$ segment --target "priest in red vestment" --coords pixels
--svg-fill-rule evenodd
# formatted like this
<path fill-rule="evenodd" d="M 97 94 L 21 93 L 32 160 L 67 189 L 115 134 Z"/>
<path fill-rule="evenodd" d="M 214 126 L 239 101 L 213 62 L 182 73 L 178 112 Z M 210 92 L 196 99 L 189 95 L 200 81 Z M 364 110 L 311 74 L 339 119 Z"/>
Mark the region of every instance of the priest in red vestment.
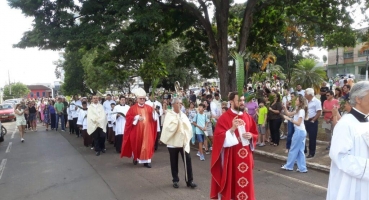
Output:
<path fill-rule="evenodd" d="M 231 108 L 221 116 L 217 122 L 214 133 L 213 144 L 213 149 L 211 165 L 211 175 L 212 173 L 210 198 L 214 199 L 231 200 L 229 199 L 246 200 L 255 200 L 253 177 L 253 166 L 254 164 L 252 152 L 254 150 L 256 143 L 258 134 L 256 124 L 251 116 L 244 112 L 238 112 L 240 111 L 244 111 L 244 97 L 239 98 L 236 92 L 232 92 L 229 96 L 229 101 L 231 105 Z M 246 128 L 242 130 L 243 126 Z"/>
<path fill-rule="evenodd" d="M 156 134 L 157 126 L 156 128 L 158 116 L 151 106 L 145 104 L 146 100 L 146 92 L 141 88 L 137 89 L 135 94 L 137 98 L 137 102 L 135 105 L 131 106 L 126 115 L 126 122 L 124 131 L 124 135 L 121 153 L 121 157 L 133 157 L 133 162 L 136 166 L 137 163 L 143 163 L 146 168 L 151 168 L 151 159 L 153 155 L 154 151 L 155 138 Z"/>

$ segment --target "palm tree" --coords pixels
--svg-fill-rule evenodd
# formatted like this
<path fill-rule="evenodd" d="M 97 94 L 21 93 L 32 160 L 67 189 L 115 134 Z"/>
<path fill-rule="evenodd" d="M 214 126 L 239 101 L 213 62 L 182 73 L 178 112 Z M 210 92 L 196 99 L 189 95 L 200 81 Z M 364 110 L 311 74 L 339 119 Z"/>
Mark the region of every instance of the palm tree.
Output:
<path fill-rule="evenodd" d="M 325 72 L 323 67 L 315 67 L 317 62 L 313 59 L 303 59 L 298 62 L 297 67 L 293 70 L 292 79 L 292 83 L 295 85 L 299 84 L 304 88 L 313 88 L 318 91 L 322 83 L 326 77 L 326 72 Z"/>

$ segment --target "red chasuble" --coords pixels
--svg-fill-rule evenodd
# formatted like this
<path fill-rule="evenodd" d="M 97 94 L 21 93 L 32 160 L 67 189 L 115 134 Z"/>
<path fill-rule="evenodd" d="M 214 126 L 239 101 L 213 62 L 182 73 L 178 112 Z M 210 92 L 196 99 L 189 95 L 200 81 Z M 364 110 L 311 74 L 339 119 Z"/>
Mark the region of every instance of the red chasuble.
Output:
<path fill-rule="evenodd" d="M 140 159 L 141 160 L 147 160 L 152 158 L 154 151 L 154 146 L 157 127 L 156 128 L 157 122 L 153 118 L 153 110 L 151 106 L 145 104 L 141 108 L 137 103 L 131 107 L 128 111 L 126 115 L 126 122 L 124 132 L 124 137 L 121 153 L 121 157 L 127 157 L 132 158 L 132 151 L 134 155 L 134 160 Z M 135 116 L 140 115 L 145 118 L 143 121 L 138 121 L 136 125 L 133 125 L 133 123 Z"/>
<path fill-rule="evenodd" d="M 214 133 L 213 142 L 213 148 L 211 166 L 211 175 L 212 173 L 210 199 L 218 199 L 218 195 L 220 192 L 222 200 L 228 200 L 232 199 L 243 200 L 255 200 L 253 177 L 253 168 L 254 164 L 252 152 L 249 146 L 256 144 L 258 133 L 256 124 L 250 115 L 246 113 L 237 117 L 244 120 L 246 124 L 246 132 L 251 132 L 253 142 L 248 146 L 243 147 L 240 136 L 237 129 L 235 133 L 239 141 L 237 145 L 230 147 L 223 147 L 227 131 L 232 127 L 232 120 L 238 115 L 234 114 L 230 109 L 221 116 L 217 122 Z M 223 153 L 223 159 L 221 158 Z"/>

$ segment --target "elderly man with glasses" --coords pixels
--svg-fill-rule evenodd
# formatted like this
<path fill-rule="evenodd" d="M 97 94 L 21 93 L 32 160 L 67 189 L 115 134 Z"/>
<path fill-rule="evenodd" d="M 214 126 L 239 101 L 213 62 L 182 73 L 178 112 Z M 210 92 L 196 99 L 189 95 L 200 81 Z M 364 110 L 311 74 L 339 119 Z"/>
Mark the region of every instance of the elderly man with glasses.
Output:
<path fill-rule="evenodd" d="M 131 106 L 126 115 L 126 122 L 124 130 L 124 137 L 121 154 L 121 157 L 127 157 L 131 158 L 133 155 L 133 164 L 135 165 L 138 163 L 143 163 L 146 168 L 151 168 L 151 159 L 154 153 L 155 135 L 156 137 L 158 115 L 152 107 L 146 104 L 146 92 L 141 88 L 136 90 L 137 103 L 135 105 Z"/>
<path fill-rule="evenodd" d="M 306 130 L 309 136 L 309 153 L 307 157 L 307 158 L 311 158 L 315 156 L 316 146 L 316 142 L 318 130 L 318 120 L 321 115 L 322 111 L 322 108 L 321 101 L 315 97 L 313 88 L 307 88 L 305 91 L 305 98 L 307 99 L 308 103 L 308 120 L 305 120 L 305 124 Z M 305 153 L 307 153 L 307 151 L 305 148 Z"/>

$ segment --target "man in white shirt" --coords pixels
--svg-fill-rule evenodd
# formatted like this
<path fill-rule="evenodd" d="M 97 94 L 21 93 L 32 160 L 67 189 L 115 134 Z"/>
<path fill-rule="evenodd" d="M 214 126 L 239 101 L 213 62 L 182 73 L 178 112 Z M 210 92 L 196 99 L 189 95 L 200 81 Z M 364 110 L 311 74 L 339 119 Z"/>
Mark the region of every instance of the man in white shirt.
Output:
<path fill-rule="evenodd" d="M 212 116 L 212 118 L 216 121 L 217 121 L 221 114 L 221 105 L 220 98 L 218 93 L 216 93 L 214 94 L 214 98 L 210 103 L 210 109 Z"/>
<path fill-rule="evenodd" d="M 288 88 L 287 88 L 283 89 L 282 105 L 285 107 L 288 107 L 288 104 L 291 100 L 291 96 L 289 91 Z M 284 128 L 284 134 L 282 137 L 281 135 L 281 139 L 286 139 L 288 134 L 288 125 L 287 127 L 288 121 L 286 120 L 285 119 L 283 124 Z"/>
<path fill-rule="evenodd" d="M 112 101 L 111 94 L 107 94 L 106 99 L 103 104 L 104 109 L 105 113 L 108 113 L 111 109 L 111 103 L 116 103 L 113 99 Z"/>
<path fill-rule="evenodd" d="M 350 95 L 350 103 L 352 107 L 351 111 L 339 120 L 334 129 L 329 155 L 332 161 L 331 164 L 327 195 L 327 200 L 344 200 L 348 199 L 357 200 L 365 200 L 369 199 L 369 133 L 369 124 L 368 120 L 369 108 L 369 81 L 362 81 L 355 84 L 351 90 Z"/>
<path fill-rule="evenodd" d="M 82 101 L 78 99 L 78 95 L 74 95 L 74 101 L 71 102 L 71 104 L 70 108 L 72 112 L 73 122 L 74 130 L 77 138 L 78 137 L 80 136 L 80 129 L 78 127 L 77 122 L 79 114 L 80 108 L 78 107 L 82 107 Z"/>
<path fill-rule="evenodd" d="M 149 95 L 149 100 L 144 103 L 150 106 L 157 112 L 159 119 L 158 121 L 157 119 L 157 134 L 155 140 L 155 152 L 158 148 L 158 145 L 160 137 L 161 127 L 161 117 L 163 113 L 163 110 L 162 105 L 158 100 L 157 102 L 156 97 L 153 96 L 151 92 Z"/>
<path fill-rule="evenodd" d="M 315 97 L 313 88 L 307 88 L 305 91 L 305 98 L 307 99 L 308 103 L 308 120 L 304 121 L 307 133 L 308 133 L 309 137 L 309 153 L 307 157 L 307 158 L 311 158 L 315 156 L 316 144 L 317 135 L 318 131 L 318 120 L 322 113 L 322 108 L 321 101 Z M 307 153 L 306 147 L 305 149 L 305 153 Z"/>
<path fill-rule="evenodd" d="M 305 90 L 302 90 L 302 87 L 299 83 L 296 87 L 296 90 L 297 94 L 304 96 L 305 96 Z"/>
<path fill-rule="evenodd" d="M 344 77 L 341 77 L 340 81 L 339 79 L 339 85 L 341 89 L 344 85 Z"/>

